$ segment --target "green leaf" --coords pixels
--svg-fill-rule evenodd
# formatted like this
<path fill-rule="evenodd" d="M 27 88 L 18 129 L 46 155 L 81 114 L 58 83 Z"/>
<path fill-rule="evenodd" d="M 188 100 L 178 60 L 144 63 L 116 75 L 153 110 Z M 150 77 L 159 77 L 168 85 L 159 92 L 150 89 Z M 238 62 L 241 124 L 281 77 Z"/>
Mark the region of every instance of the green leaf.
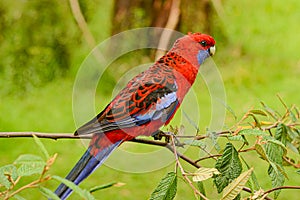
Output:
<path fill-rule="evenodd" d="M 253 170 L 253 168 L 252 168 L 247 171 L 243 173 L 237 178 L 233 181 L 225 188 L 224 189 L 223 195 L 221 200 L 231 200 L 236 198 L 242 190 L 245 185 L 250 177 L 251 174 Z"/>
<path fill-rule="evenodd" d="M 39 156 L 34 155 L 30 154 L 23 154 L 25 155 L 20 155 L 14 162 L 14 164 L 26 164 L 32 162 L 44 162 L 46 165 L 46 161 L 45 163 L 44 160 Z"/>
<path fill-rule="evenodd" d="M 259 144 L 255 144 L 255 149 L 258 154 L 265 160 L 269 162 L 268 156 L 267 155 L 263 147 Z"/>
<path fill-rule="evenodd" d="M 253 110 L 248 111 L 253 114 L 265 116 L 269 116 L 268 115 L 264 110 L 257 109 L 253 109 Z"/>
<path fill-rule="evenodd" d="M 227 143 L 222 156 L 218 159 L 215 165 L 215 168 L 222 174 L 215 176 L 214 183 L 217 187 L 218 193 L 222 192 L 223 190 L 229 183 L 240 175 L 242 170 L 242 165 L 238 155 L 238 153 L 234 147 L 231 143 Z"/>
<path fill-rule="evenodd" d="M 16 165 L 20 165 L 17 171 L 19 176 L 29 176 L 33 174 L 41 174 L 46 164 L 46 162 L 39 156 L 29 154 L 25 154 L 20 156 L 15 160 L 14 164 Z"/>
<path fill-rule="evenodd" d="M 276 145 L 280 147 L 283 151 L 283 155 L 286 155 L 287 151 L 286 146 L 280 141 L 275 139 L 274 137 L 270 136 L 263 136 L 263 140 L 267 141 L 268 143 Z"/>
<path fill-rule="evenodd" d="M 39 187 L 40 192 L 46 197 L 49 199 L 54 200 L 60 200 L 60 198 L 52 191 L 47 188 L 43 187 Z"/>
<path fill-rule="evenodd" d="M 206 168 L 202 167 L 198 169 L 197 168 L 196 172 L 193 173 L 193 181 L 195 182 L 199 182 L 210 178 L 214 176 L 212 175 L 217 175 L 221 173 L 215 168 Z"/>
<path fill-rule="evenodd" d="M 233 136 L 228 136 L 228 139 L 232 141 L 241 141 L 245 143 L 247 146 L 249 143 L 245 137 L 244 135 L 235 135 Z"/>
<path fill-rule="evenodd" d="M 283 186 L 285 179 L 284 175 L 281 172 L 277 170 L 277 168 L 271 165 L 270 164 L 268 171 L 268 175 L 271 177 L 272 185 L 273 188 Z M 281 190 L 278 190 L 274 191 L 274 198 L 276 199 L 278 196 Z"/>
<path fill-rule="evenodd" d="M 296 173 L 300 174 L 300 170 L 297 170 Z"/>
<path fill-rule="evenodd" d="M 19 176 L 29 176 L 33 174 L 41 174 L 43 172 L 45 165 L 45 163 L 43 162 L 31 162 L 33 163 L 29 163 L 23 164 L 19 167 L 17 171 Z"/>
<path fill-rule="evenodd" d="M 287 128 L 283 123 L 279 123 L 276 129 L 275 135 L 275 139 L 280 141 L 285 145 L 286 145 L 287 137 Z"/>
<path fill-rule="evenodd" d="M 256 126 L 260 128 L 261 126 L 261 125 L 258 119 L 254 114 L 250 113 L 249 114 L 248 116 L 250 116 L 254 119 L 255 123 Z"/>
<path fill-rule="evenodd" d="M 11 180 L 15 181 L 18 177 L 17 170 L 15 166 L 11 164 L 10 164 L 8 165 L 7 165 L 0 167 L 0 184 L 6 187 L 7 189 L 12 185 Z"/>
<path fill-rule="evenodd" d="M 263 131 L 258 129 L 243 129 L 237 133 L 240 135 L 249 136 L 247 135 L 254 136 L 262 136 L 266 135 L 266 132 Z"/>
<path fill-rule="evenodd" d="M 95 198 L 86 190 L 82 189 L 78 186 L 72 182 L 66 179 L 62 178 L 58 176 L 52 176 L 52 178 L 57 180 L 61 182 L 71 189 L 81 197 L 86 200 L 95 200 Z"/>
<path fill-rule="evenodd" d="M 103 184 L 105 185 L 96 186 L 90 189 L 89 192 L 92 193 L 97 191 L 100 190 L 115 186 L 118 187 L 125 185 L 125 183 L 117 182 L 112 182 L 114 183 Z"/>
<path fill-rule="evenodd" d="M 227 110 L 228 111 L 231 113 L 235 120 L 237 120 L 237 117 L 233 109 L 228 105 L 224 102 L 222 102 L 225 107 Z"/>
<path fill-rule="evenodd" d="M 203 148 L 205 148 L 207 145 L 203 142 L 198 140 L 194 140 L 193 139 L 189 140 L 186 140 L 185 139 L 184 144 L 192 146 L 197 146 Z"/>
<path fill-rule="evenodd" d="M 172 172 L 170 172 L 162 179 L 157 187 L 151 195 L 150 199 L 153 200 L 171 200 L 175 197 L 177 190 L 177 177 L 176 173 Z"/>
<path fill-rule="evenodd" d="M 33 135 L 34 140 L 35 142 L 38 146 L 44 155 L 46 159 L 50 159 L 48 158 L 50 157 L 48 152 L 45 147 L 41 141 L 37 136 Z"/>
<path fill-rule="evenodd" d="M 268 175 L 270 176 L 273 188 L 276 187 L 282 186 L 285 180 L 285 176 L 287 177 L 283 167 L 283 158 L 284 152 L 283 148 L 278 148 L 278 146 L 277 144 L 268 142 L 267 144 L 261 145 L 265 152 L 267 157 L 267 161 L 268 161 L 270 165 L 268 171 Z M 274 198 L 277 198 L 280 192 L 280 190 L 276 190 L 274 193 Z"/>
<path fill-rule="evenodd" d="M 205 197 L 206 195 L 206 194 L 204 186 L 202 181 L 198 181 L 200 182 L 197 182 L 197 185 L 200 193 L 202 193 Z M 205 199 L 200 196 L 200 200 L 204 200 Z"/>

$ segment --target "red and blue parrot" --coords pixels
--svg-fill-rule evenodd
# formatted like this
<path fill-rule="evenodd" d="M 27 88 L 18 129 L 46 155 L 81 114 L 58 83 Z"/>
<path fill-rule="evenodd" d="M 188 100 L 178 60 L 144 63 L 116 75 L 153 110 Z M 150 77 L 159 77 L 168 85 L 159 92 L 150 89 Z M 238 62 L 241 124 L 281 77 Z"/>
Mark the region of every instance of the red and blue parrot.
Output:
<path fill-rule="evenodd" d="M 150 136 L 156 133 L 162 125 L 167 125 L 173 117 L 196 78 L 200 66 L 204 60 L 215 53 L 215 40 L 209 35 L 198 33 L 190 33 L 178 39 L 177 39 L 170 51 L 160 58 L 147 70 L 141 73 L 130 80 L 124 89 L 120 91 L 117 95 L 106 107 L 106 108 L 90 121 L 78 129 L 74 134 L 80 136 L 89 134 L 93 135 L 87 150 L 67 176 L 66 178 L 78 185 L 82 181 L 90 175 L 95 169 L 101 165 L 116 148 L 124 142 L 141 135 Z M 59 198 L 65 199 L 71 194 L 72 190 L 62 183 L 55 192 Z"/>

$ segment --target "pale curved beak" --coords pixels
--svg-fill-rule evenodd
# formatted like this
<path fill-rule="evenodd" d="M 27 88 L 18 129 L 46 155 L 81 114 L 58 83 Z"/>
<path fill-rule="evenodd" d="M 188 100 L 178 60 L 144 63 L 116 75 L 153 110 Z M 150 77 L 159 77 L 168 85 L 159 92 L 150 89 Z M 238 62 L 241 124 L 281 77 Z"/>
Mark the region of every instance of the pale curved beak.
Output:
<path fill-rule="evenodd" d="M 210 56 L 213 56 L 215 54 L 216 48 L 217 47 L 213 46 L 209 48 L 209 52 Z"/>

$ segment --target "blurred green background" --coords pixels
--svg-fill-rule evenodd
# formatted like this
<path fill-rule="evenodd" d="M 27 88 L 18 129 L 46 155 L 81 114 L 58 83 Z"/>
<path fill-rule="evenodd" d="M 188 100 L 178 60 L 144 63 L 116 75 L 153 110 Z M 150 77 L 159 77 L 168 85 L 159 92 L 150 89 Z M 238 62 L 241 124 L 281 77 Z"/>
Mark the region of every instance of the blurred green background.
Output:
<path fill-rule="evenodd" d="M 91 49 L 74 18 L 68 1 L 53 0 L 31 1 L 0 1 L 0 131 L 31 131 L 59 133 L 72 132 L 76 129 L 73 119 L 72 106 L 72 90 L 77 70 Z M 298 104 L 300 99 L 299 92 L 300 59 L 299 50 L 300 39 L 299 35 L 300 1 L 296 0 L 282 1 L 278 0 L 252 1 L 243 0 L 239 1 L 227 1 L 200 1 L 194 2 L 182 1 L 180 6 L 181 14 L 176 30 L 186 33 L 190 31 L 205 32 L 214 36 L 217 43 L 217 51 L 214 60 L 220 71 L 226 88 L 227 102 L 239 118 L 252 106 L 259 107 L 259 102 L 264 101 L 270 106 L 282 112 L 282 106 L 275 96 L 278 92 L 288 104 Z M 80 7 L 90 30 L 97 44 L 116 33 L 133 28 L 165 25 L 171 1 L 122 1 L 103 1 L 99 0 L 87 1 L 80 0 Z M 117 181 L 127 183 L 119 188 L 112 188 L 96 192 L 95 197 L 103 199 L 147 199 L 163 175 L 174 169 L 173 165 L 157 171 L 141 174 L 134 174 L 117 171 L 104 166 L 81 184 L 88 189 L 93 186 Z M 135 66 L 155 61 L 153 52 L 133 52 L 112 63 L 112 69 L 105 72 L 105 80 L 97 91 L 97 107 L 99 111 L 109 102 L 114 85 L 125 72 Z M 84 147 L 79 140 L 42 140 L 50 152 L 59 154 L 57 161 L 50 172 L 64 177 L 84 151 Z M 21 154 L 34 153 L 38 150 L 32 139 L 0 139 L 1 165 L 11 163 Z M 209 95 L 203 81 L 199 79 L 200 84 L 199 91 L 201 114 L 200 128 L 203 132 L 208 125 L 210 116 Z M 270 181 L 266 176 L 267 164 L 260 160 L 250 160 L 257 157 L 249 155 L 249 161 L 254 167 L 262 187 L 266 189 L 271 187 Z M 176 199 L 193 199 L 193 192 L 182 180 L 180 180 Z M 41 195 L 33 189 L 24 191 L 21 195 L 29 199 L 38 199 Z M 204 182 L 211 198 L 218 199 L 211 180 Z M 292 190 L 285 190 L 279 199 L 295 199 L 297 192 Z M 295 185 L 300 183 L 292 175 L 286 184 Z M 133 146 L 137 149 L 145 148 L 144 145 L 124 144 L 124 148 Z M 53 181 L 46 184 L 50 188 L 56 189 L 57 182 Z M 228 114 L 227 122 L 228 126 L 232 125 L 232 116 Z M 293 174 L 295 170 L 288 167 L 288 173 Z M 211 162 L 203 162 L 202 165 L 211 166 Z M 188 170 L 194 171 L 190 166 L 186 166 Z M 74 195 L 70 199 L 79 198 Z M 114 67 L 119 67 L 117 72 Z"/>

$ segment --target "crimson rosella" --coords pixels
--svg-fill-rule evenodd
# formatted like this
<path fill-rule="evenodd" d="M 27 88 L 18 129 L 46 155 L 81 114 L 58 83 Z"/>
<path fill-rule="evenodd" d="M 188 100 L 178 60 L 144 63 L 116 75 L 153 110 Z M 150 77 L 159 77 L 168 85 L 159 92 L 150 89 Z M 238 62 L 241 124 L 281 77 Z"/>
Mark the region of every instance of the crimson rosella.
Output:
<path fill-rule="evenodd" d="M 78 185 L 82 181 L 87 177 L 98 167 L 99 167 L 116 148 L 125 141 L 131 140 L 139 135 L 150 136 L 157 132 L 160 127 L 169 123 L 182 102 L 186 94 L 195 80 L 200 66 L 206 58 L 215 53 L 215 41 L 211 36 L 199 33 L 189 34 L 181 38 L 177 39 L 171 50 L 158 60 L 147 70 L 141 73 L 128 82 L 125 88 L 119 92 L 115 98 L 106 106 L 106 108 L 93 119 L 78 129 L 75 134 L 80 136 L 89 134 L 93 135 L 87 150 L 71 171 L 66 178 Z M 55 192 L 61 199 L 66 199 L 73 191 L 62 183 Z"/>

